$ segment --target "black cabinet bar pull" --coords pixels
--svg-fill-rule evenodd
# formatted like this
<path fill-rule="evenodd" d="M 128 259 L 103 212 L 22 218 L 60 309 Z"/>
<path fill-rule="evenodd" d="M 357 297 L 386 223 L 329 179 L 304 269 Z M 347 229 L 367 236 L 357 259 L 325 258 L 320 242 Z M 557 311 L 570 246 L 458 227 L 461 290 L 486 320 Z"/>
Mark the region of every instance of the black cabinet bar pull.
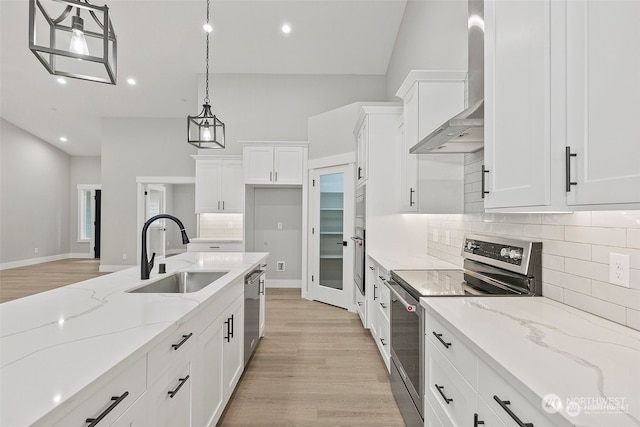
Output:
<path fill-rule="evenodd" d="M 230 332 L 230 318 L 226 318 L 228 319 L 223 323 L 227 326 L 227 335 L 223 338 L 227 340 L 227 342 L 230 342 L 230 337 L 231 339 Z"/>
<path fill-rule="evenodd" d="M 578 155 L 575 153 L 571 153 L 570 146 L 565 146 L 565 175 L 566 173 L 565 180 L 565 191 L 570 193 L 572 185 L 577 185 L 577 182 L 571 182 L 571 163 L 570 161 L 571 157 L 575 157 Z"/>
<path fill-rule="evenodd" d="M 383 303 L 381 302 L 380 304 L 383 309 L 385 309 L 388 307 Z"/>
<path fill-rule="evenodd" d="M 225 210 L 225 201 L 222 201 L 222 210 Z"/>
<path fill-rule="evenodd" d="M 410 207 L 414 205 L 416 203 L 413 200 L 413 195 L 415 192 L 416 191 L 412 188 L 410 188 L 410 196 L 409 205 Z"/>
<path fill-rule="evenodd" d="M 485 168 L 485 165 L 482 165 L 481 185 L 481 198 L 483 199 L 485 198 L 485 194 L 489 194 L 489 191 L 486 191 L 485 186 L 485 174 L 489 173 L 490 171 Z"/>
<path fill-rule="evenodd" d="M 452 400 L 454 399 L 449 398 L 448 399 L 442 390 L 444 389 L 444 386 L 440 386 L 436 384 L 434 384 L 436 388 L 443 398 L 447 404 L 449 404 L 454 401 Z"/>
<path fill-rule="evenodd" d="M 359 302 L 358 300 L 357 304 L 358 306 L 362 306 L 362 302 Z"/>
<path fill-rule="evenodd" d="M 362 177 L 361 173 L 362 169 L 362 167 L 358 167 L 358 179 L 361 179 Z"/>
<path fill-rule="evenodd" d="M 479 420 L 479 415 L 476 413 L 474 413 L 474 427 L 477 427 L 481 425 L 483 425 L 486 423 L 483 421 Z"/>
<path fill-rule="evenodd" d="M 125 391 L 121 396 L 115 396 L 110 399 L 114 402 L 107 408 L 96 418 L 88 418 L 84 421 L 87 423 L 90 423 L 88 427 L 92 427 L 96 425 L 105 417 L 119 404 L 129 395 L 129 391 Z"/>
<path fill-rule="evenodd" d="M 376 291 L 378 287 L 374 282 L 373 293 L 373 299 L 374 301 L 377 299 L 376 292 Z"/>
<path fill-rule="evenodd" d="M 386 346 L 387 345 L 384 339 L 383 338 L 379 338 L 379 339 L 381 342 L 383 346 Z"/>
<path fill-rule="evenodd" d="M 509 400 L 503 401 L 496 395 L 493 396 L 494 399 L 511 418 L 517 423 L 519 427 L 534 427 L 534 423 L 523 423 L 510 409 L 507 405 L 511 404 Z"/>
<path fill-rule="evenodd" d="M 170 391 L 168 391 L 169 397 L 172 398 L 176 395 L 181 388 L 188 380 L 190 376 L 191 375 L 187 375 L 187 376 L 183 378 L 179 378 L 180 383 L 178 385 L 174 390 Z"/>
<path fill-rule="evenodd" d="M 220 201 L 218 201 L 217 204 L 217 209 L 220 210 Z"/>
<path fill-rule="evenodd" d="M 193 336 L 193 333 L 189 333 L 188 335 L 182 335 L 182 339 L 179 343 L 175 344 L 172 344 L 172 347 L 174 350 L 178 350 L 187 340 Z"/>
<path fill-rule="evenodd" d="M 370 270 L 372 270 L 373 272 L 374 268 L 375 267 L 370 266 L 369 265 Z"/>
<path fill-rule="evenodd" d="M 448 343 L 443 340 L 442 338 L 442 334 L 439 334 L 434 331 L 433 330 L 433 335 L 447 348 L 449 348 L 452 344 L 453 343 Z"/>
<path fill-rule="evenodd" d="M 231 324 L 231 328 L 230 337 L 233 338 L 234 334 L 234 316 L 232 313 L 230 320 Z"/>

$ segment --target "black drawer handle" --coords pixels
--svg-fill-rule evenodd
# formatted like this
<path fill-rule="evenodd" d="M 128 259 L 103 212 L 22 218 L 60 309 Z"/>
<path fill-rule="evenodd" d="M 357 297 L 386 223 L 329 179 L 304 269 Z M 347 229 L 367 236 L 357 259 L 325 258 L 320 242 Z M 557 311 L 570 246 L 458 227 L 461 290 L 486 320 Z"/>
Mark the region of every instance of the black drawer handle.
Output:
<path fill-rule="evenodd" d="M 478 427 L 479 425 L 483 425 L 486 423 L 483 421 L 479 420 L 479 415 L 476 413 L 474 413 L 474 427 Z"/>
<path fill-rule="evenodd" d="M 234 336 L 234 315 L 232 314 L 230 319 L 231 325 L 230 337 L 233 338 Z"/>
<path fill-rule="evenodd" d="M 226 318 L 228 319 L 223 323 L 226 325 L 227 333 L 225 337 L 223 338 L 227 340 L 227 342 L 230 342 L 231 334 L 230 326 L 231 328 L 230 322 L 230 318 Z"/>
<path fill-rule="evenodd" d="M 387 344 L 383 338 L 379 338 L 379 339 L 384 347 L 385 346 L 387 345 Z"/>
<path fill-rule="evenodd" d="M 170 398 L 173 398 L 178 392 L 186 382 L 189 379 L 190 375 L 187 375 L 187 376 L 183 378 L 179 378 L 180 383 L 178 385 L 174 390 L 168 392 Z"/>
<path fill-rule="evenodd" d="M 577 182 L 571 181 L 571 160 L 570 162 L 571 157 L 577 157 L 577 153 L 571 153 L 571 149 L 570 146 L 566 146 L 565 151 L 565 192 L 571 192 L 571 186 L 577 185 Z"/>
<path fill-rule="evenodd" d="M 377 298 L 376 291 L 378 287 L 378 286 L 374 284 L 373 289 L 373 300 L 375 301 Z"/>
<path fill-rule="evenodd" d="M 482 165 L 481 176 L 481 198 L 483 199 L 485 198 L 485 194 L 489 194 L 489 191 L 486 191 L 485 186 L 485 175 L 491 171 L 487 169 L 486 170 L 485 165 Z"/>
<path fill-rule="evenodd" d="M 110 399 L 114 402 L 96 418 L 88 418 L 84 421 L 87 423 L 90 423 L 88 427 L 92 427 L 96 425 L 105 417 L 119 404 L 129 395 L 129 391 L 125 391 L 121 396 L 115 396 Z"/>
<path fill-rule="evenodd" d="M 434 331 L 433 330 L 433 335 L 447 348 L 448 348 L 453 344 L 451 343 L 445 342 L 442 338 L 442 334 L 439 334 Z"/>
<path fill-rule="evenodd" d="M 436 384 L 434 384 L 436 388 L 443 398 L 447 404 L 449 404 L 454 401 L 452 400 L 454 399 L 449 398 L 448 399 L 442 390 L 444 389 L 444 386 L 440 386 Z"/>
<path fill-rule="evenodd" d="M 375 267 L 370 266 L 369 265 L 370 270 L 372 270 L 373 272 L 374 268 Z"/>
<path fill-rule="evenodd" d="M 182 335 L 182 340 L 177 344 L 172 344 L 172 348 L 175 350 L 178 350 L 187 340 L 193 336 L 193 333 L 189 333 L 188 335 Z"/>
<path fill-rule="evenodd" d="M 384 303 L 380 303 L 380 306 L 384 309 L 388 308 L 387 307 Z"/>
<path fill-rule="evenodd" d="M 494 399 L 511 418 L 517 423 L 519 427 L 534 427 L 534 423 L 523 423 L 510 409 L 507 405 L 511 404 L 509 400 L 503 401 L 496 395 L 493 396 Z"/>
<path fill-rule="evenodd" d="M 358 300 L 357 304 L 358 306 L 362 306 L 362 302 L 359 302 Z"/>

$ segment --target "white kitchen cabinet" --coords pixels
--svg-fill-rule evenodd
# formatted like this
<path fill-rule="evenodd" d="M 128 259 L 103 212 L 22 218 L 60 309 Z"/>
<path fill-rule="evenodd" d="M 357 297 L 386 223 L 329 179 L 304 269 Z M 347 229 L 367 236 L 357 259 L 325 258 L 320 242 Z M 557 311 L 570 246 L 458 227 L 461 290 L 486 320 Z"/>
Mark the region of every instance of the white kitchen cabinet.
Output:
<path fill-rule="evenodd" d="M 640 146 L 637 135 L 636 121 L 640 115 L 640 80 L 637 73 L 640 67 L 640 31 L 638 25 L 640 21 L 640 1 L 596 1 L 572 0 L 566 2 L 566 56 L 567 111 L 566 144 L 574 156 L 569 158 L 570 181 L 575 183 L 567 194 L 568 205 L 584 205 L 640 203 Z"/>
<path fill-rule="evenodd" d="M 147 392 L 150 408 L 154 408 L 148 414 L 149 419 L 153 421 L 148 424 L 159 427 L 170 427 L 181 426 L 188 427 L 193 425 L 191 408 L 192 402 L 192 386 L 193 380 L 191 370 L 191 360 L 186 354 L 163 372 L 149 388 Z"/>
<path fill-rule="evenodd" d="M 106 425 L 111 424 L 123 414 L 145 391 L 147 379 L 147 372 L 146 355 L 143 355 L 112 379 L 105 383 L 95 387 L 95 392 L 85 398 L 81 396 L 73 409 L 61 419 L 53 425 L 57 427 L 78 426 L 87 426 L 87 419 L 94 420 L 100 418 L 100 422 Z"/>
<path fill-rule="evenodd" d="M 200 241 L 198 242 L 190 242 L 187 246 L 187 251 L 190 252 L 243 252 L 244 243 L 242 241 L 234 242 Z"/>
<path fill-rule="evenodd" d="M 129 407 L 110 427 L 144 427 L 148 425 L 151 420 L 149 416 L 150 410 L 148 406 L 147 395 L 145 391 L 142 396 Z"/>
<path fill-rule="evenodd" d="M 244 184 L 250 184 L 297 185 L 302 185 L 306 164 L 307 151 L 306 142 L 297 144 L 271 145 L 259 144 L 261 145 L 245 145 L 250 143 L 243 143 L 243 174 Z"/>
<path fill-rule="evenodd" d="M 356 185 L 359 186 L 366 182 L 368 170 L 367 164 L 368 150 L 368 120 L 366 117 L 362 122 L 362 123 L 356 134 Z"/>
<path fill-rule="evenodd" d="M 225 397 L 223 375 L 223 342 L 226 331 L 225 316 L 218 316 L 202 333 L 198 339 L 198 351 L 201 356 L 197 364 L 198 386 L 197 390 L 198 400 L 194 406 L 194 416 L 200 426 L 215 426 L 224 409 L 225 403 Z"/>
<path fill-rule="evenodd" d="M 640 104 L 636 102 L 640 87 L 636 71 L 640 63 L 638 55 L 619 54 L 639 50 L 640 44 L 636 22 L 640 17 L 640 3 L 624 1 L 603 2 L 588 0 L 565 1 L 533 0 L 517 2 L 486 0 L 485 6 L 485 142 L 483 183 L 485 208 L 489 211 L 524 211 L 639 208 L 640 199 L 640 147 L 633 142 L 634 120 L 640 113 Z"/>
<path fill-rule="evenodd" d="M 195 213 L 242 213 L 244 209 L 244 186 L 242 182 L 242 159 L 237 156 L 199 156 L 193 156 L 196 160 L 196 176 Z"/>
<path fill-rule="evenodd" d="M 464 154 L 437 154 L 437 150 L 432 154 L 410 154 L 409 150 L 444 122 L 465 109 L 465 86 L 466 72 L 438 71 L 411 71 L 395 95 L 403 99 L 403 123 L 402 128 L 403 138 L 399 144 L 401 164 L 400 212 L 443 213 L 458 213 L 463 211 L 464 199 Z"/>
<path fill-rule="evenodd" d="M 369 321 L 370 331 L 388 371 L 390 370 L 390 296 L 388 287 L 384 284 L 384 280 L 388 278 L 389 274 L 384 268 L 376 263 L 373 259 L 369 257 L 367 268 L 367 287 L 371 291 L 367 293 L 367 305 L 368 313 L 367 317 Z"/>
<path fill-rule="evenodd" d="M 242 374 L 244 367 L 244 359 L 243 355 L 244 347 L 244 301 L 243 296 L 237 298 L 224 314 L 224 323 L 226 330 L 223 336 L 223 380 L 225 396 L 225 401 L 229 399 Z"/>
<path fill-rule="evenodd" d="M 367 302 L 365 296 L 362 294 L 357 286 L 354 286 L 354 298 L 356 310 L 362 323 L 364 328 L 369 328 L 367 321 Z"/>

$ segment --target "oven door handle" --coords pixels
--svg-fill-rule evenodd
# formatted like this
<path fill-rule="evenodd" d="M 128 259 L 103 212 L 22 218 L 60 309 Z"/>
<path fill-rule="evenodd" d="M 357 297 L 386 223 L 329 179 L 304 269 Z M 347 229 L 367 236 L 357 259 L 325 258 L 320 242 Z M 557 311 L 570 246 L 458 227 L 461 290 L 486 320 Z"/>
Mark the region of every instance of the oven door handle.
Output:
<path fill-rule="evenodd" d="M 417 309 L 417 305 L 409 304 L 393 287 L 389 282 L 390 281 L 385 280 L 384 282 L 385 284 L 394 295 L 403 305 L 408 312 L 416 313 Z"/>

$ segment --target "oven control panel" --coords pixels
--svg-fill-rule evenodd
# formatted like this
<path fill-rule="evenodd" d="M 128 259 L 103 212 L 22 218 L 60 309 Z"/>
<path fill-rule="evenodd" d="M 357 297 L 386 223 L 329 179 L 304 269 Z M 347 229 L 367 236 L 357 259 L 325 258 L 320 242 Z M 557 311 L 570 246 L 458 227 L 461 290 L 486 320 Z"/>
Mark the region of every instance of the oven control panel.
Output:
<path fill-rule="evenodd" d="M 519 266 L 521 265 L 524 251 L 524 247 L 510 246 L 508 245 L 466 238 L 464 243 L 463 252 L 470 253 L 482 257 L 500 261 Z"/>

